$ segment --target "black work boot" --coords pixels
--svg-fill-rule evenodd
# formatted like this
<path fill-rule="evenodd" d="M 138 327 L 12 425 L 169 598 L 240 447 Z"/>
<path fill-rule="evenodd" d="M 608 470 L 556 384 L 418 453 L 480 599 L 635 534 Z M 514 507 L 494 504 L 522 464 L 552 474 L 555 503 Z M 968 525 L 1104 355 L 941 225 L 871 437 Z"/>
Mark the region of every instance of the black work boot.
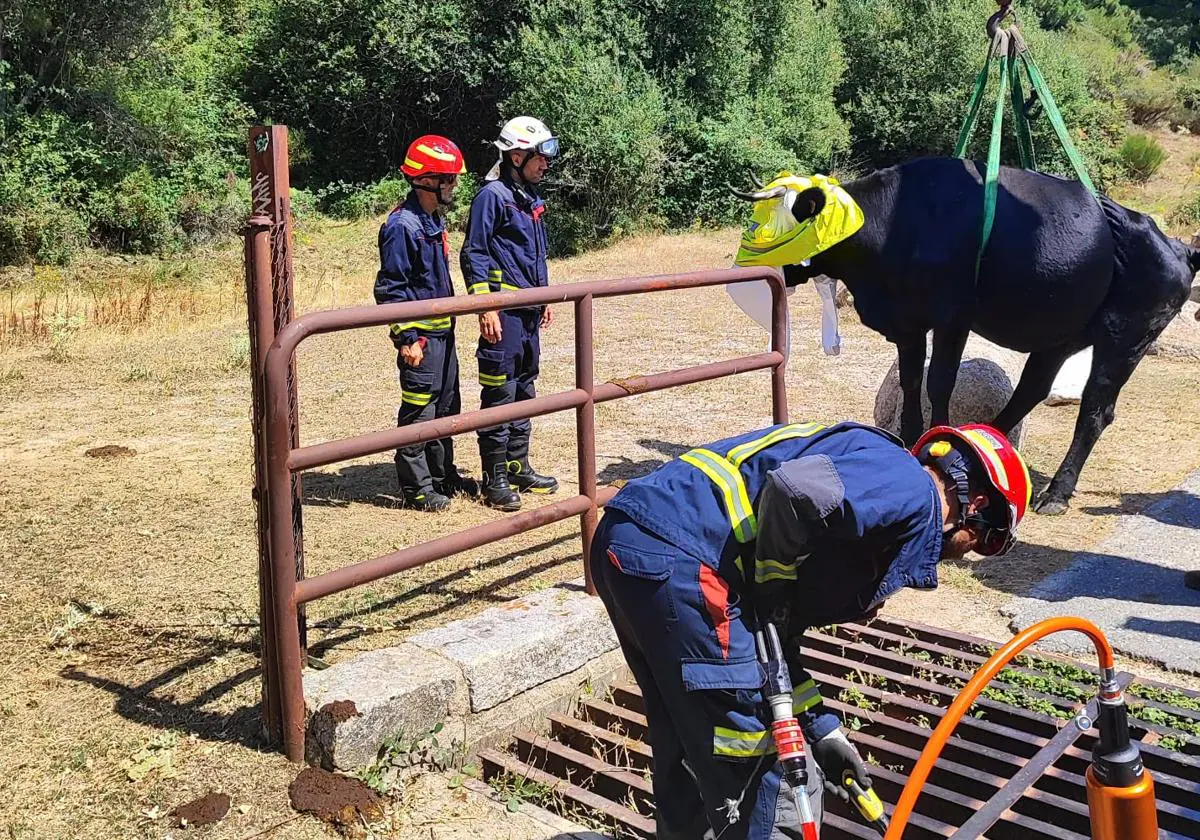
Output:
<path fill-rule="evenodd" d="M 519 460 L 511 460 L 507 462 L 508 476 L 509 483 L 521 492 L 529 492 L 539 494 L 551 494 L 556 492 L 559 486 L 555 477 L 538 474 L 531 466 L 527 458 Z"/>
<path fill-rule="evenodd" d="M 480 494 L 480 483 L 468 476 L 461 475 L 456 468 L 452 468 L 451 474 L 445 482 L 439 485 L 435 484 L 436 490 L 446 496 L 451 497 L 458 495 L 463 495 L 472 499 L 478 498 Z"/>
<path fill-rule="evenodd" d="M 482 489 L 483 501 L 486 506 L 503 511 L 511 512 L 521 509 L 521 498 L 513 489 L 510 484 L 504 461 L 499 460 L 494 463 L 485 464 Z"/>
<path fill-rule="evenodd" d="M 424 512 L 439 512 L 447 510 L 451 503 L 449 498 L 436 490 L 428 489 L 410 495 L 407 491 L 404 495 L 405 507 Z"/>
<path fill-rule="evenodd" d="M 1184 578 L 1184 585 L 1190 589 L 1200 591 L 1200 570 L 1186 572 Z"/>

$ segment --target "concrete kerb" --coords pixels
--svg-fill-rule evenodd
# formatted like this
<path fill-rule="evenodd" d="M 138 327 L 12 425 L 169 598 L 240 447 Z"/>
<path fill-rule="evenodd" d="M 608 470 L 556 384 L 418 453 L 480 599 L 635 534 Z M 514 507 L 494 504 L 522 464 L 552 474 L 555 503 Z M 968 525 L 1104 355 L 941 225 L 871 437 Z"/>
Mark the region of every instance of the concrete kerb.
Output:
<path fill-rule="evenodd" d="M 626 672 L 612 627 L 599 599 L 585 595 L 580 580 L 528 595 L 468 618 L 414 636 L 399 646 L 368 652 L 324 670 L 304 673 L 307 719 L 306 760 L 329 769 L 352 770 L 372 763 L 386 739 L 399 735 L 416 740 L 442 723 L 445 734 L 438 737 L 470 754 L 483 747 L 501 745 L 516 727 L 541 730 L 549 713 L 568 712 L 579 696 L 603 689 Z"/>

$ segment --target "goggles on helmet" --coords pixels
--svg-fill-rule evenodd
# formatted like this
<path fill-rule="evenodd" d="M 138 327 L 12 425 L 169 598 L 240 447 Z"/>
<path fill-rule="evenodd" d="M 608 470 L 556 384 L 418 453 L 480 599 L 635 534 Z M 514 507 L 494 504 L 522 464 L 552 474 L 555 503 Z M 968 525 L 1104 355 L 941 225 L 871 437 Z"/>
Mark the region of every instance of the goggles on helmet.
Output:
<path fill-rule="evenodd" d="M 550 137 L 537 144 L 531 149 L 536 153 L 551 159 L 557 157 L 560 152 L 560 140 L 556 137 Z"/>

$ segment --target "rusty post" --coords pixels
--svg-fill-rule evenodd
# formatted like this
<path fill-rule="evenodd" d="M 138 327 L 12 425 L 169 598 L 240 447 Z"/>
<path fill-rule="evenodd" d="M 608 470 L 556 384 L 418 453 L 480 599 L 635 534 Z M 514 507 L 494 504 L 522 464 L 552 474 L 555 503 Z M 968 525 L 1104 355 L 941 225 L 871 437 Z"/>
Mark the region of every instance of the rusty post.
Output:
<path fill-rule="evenodd" d="M 255 462 L 253 497 L 256 513 L 259 565 L 259 639 L 262 676 L 262 726 L 266 741 L 276 742 L 280 732 L 278 671 L 275 659 L 275 629 L 269 529 L 266 456 L 264 441 L 264 368 L 267 351 L 274 339 L 270 275 L 270 217 L 257 214 L 249 218 L 244 229 L 248 326 L 251 360 L 252 433 Z"/>
<path fill-rule="evenodd" d="M 276 625 L 276 643 L 281 705 L 282 741 L 287 758 L 296 762 L 303 761 L 304 741 L 304 709 L 302 671 L 305 661 L 297 601 L 295 597 L 297 549 L 293 524 L 295 516 L 294 498 L 289 486 L 294 476 L 287 464 L 291 441 L 289 386 L 293 381 L 287 377 L 293 354 L 269 354 L 267 361 L 265 399 L 268 483 L 270 502 L 270 539 Z"/>
<path fill-rule="evenodd" d="M 596 595 L 592 579 L 589 561 L 592 541 L 598 521 L 595 443 L 594 362 L 593 343 L 593 297 L 587 294 L 575 303 L 575 345 L 576 389 L 587 393 L 588 400 L 576 408 L 577 451 L 580 493 L 591 501 L 591 505 L 581 516 L 582 553 L 586 593 Z"/>
<path fill-rule="evenodd" d="M 771 380 L 773 420 L 775 424 L 787 423 L 789 417 L 786 384 L 786 364 L 789 353 L 788 340 L 788 310 L 785 284 L 781 275 L 777 272 L 768 280 L 772 293 L 772 351 L 781 354 L 781 361 L 772 369 Z"/>
<path fill-rule="evenodd" d="M 287 742 L 289 718 L 284 683 L 293 677 L 291 665 L 280 657 L 290 638 L 297 639 L 303 657 L 305 630 L 302 611 L 280 609 L 281 601 L 289 599 L 297 578 L 304 576 L 300 476 L 271 470 L 270 457 L 279 447 L 280 434 L 287 443 L 283 451 L 298 444 L 298 404 L 294 358 L 289 358 L 283 398 L 288 411 L 281 417 L 273 415 L 270 402 L 272 386 L 266 373 L 267 352 L 281 331 L 292 321 L 294 314 L 293 276 L 287 126 L 252 126 L 247 144 L 250 162 L 252 217 L 264 220 L 254 240 L 251 256 L 255 265 L 253 305 L 259 344 L 254 356 L 263 377 L 261 431 L 255 442 L 266 450 L 262 458 L 267 499 L 260 509 L 265 512 L 260 535 L 267 558 L 261 570 L 266 582 L 260 584 L 260 605 L 264 644 L 272 644 L 272 654 L 264 659 L 264 695 L 275 694 L 278 712 L 268 729 L 270 737 Z M 285 572 L 278 564 L 286 554 L 291 585 L 281 593 L 278 585 Z M 276 522 L 280 496 L 288 495 L 287 520 Z M 288 532 L 285 552 L 276 550 L 284 529 Z"/>

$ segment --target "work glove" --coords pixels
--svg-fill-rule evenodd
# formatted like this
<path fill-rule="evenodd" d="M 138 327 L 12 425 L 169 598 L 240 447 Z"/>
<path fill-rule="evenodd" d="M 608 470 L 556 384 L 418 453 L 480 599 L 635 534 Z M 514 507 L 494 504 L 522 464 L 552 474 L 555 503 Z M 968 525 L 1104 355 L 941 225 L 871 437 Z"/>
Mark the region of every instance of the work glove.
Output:
<path fill-rule="evenodd" d="M 848 740 L 841 728 L 836 728 L 812 745 L 813 756 L 825 776 L 825 788 L 828 793 L 835 795 L 843 801 L 849 803 L 850 793 L 842 781 L 847 772 L 853 776 L 861 788 L 865 790 L 872 787 L 872 782 L 865 764 L 854 746 Z"/>

